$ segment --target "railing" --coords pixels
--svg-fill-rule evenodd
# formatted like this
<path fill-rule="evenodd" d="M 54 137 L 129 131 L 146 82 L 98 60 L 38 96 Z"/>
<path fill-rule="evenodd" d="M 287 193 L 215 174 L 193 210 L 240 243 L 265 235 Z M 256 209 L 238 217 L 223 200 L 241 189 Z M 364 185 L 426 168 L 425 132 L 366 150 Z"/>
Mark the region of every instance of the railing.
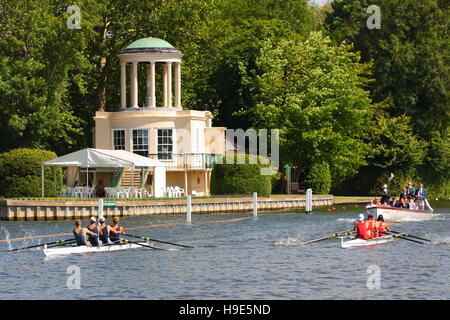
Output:
<path fill-rule="evenodd" d="M 159 153 L 157 154 L 150 154 L 147 156 L 151 159 L 160 161 L 165 164 L 167 169 L 177 169 L 181 170 L 194 169 L 212 169 L 217 161 L 222 155 L 217 154 L 197 153 L 176 154 L 172 153 Z"/>

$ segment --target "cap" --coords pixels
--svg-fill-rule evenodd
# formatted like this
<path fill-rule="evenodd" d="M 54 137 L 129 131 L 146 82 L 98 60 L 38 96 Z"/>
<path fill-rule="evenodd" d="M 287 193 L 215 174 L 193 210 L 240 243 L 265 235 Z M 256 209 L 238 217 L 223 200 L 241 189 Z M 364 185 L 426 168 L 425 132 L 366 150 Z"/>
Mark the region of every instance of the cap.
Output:
<path fill-rule="evenodd" d="M 91 221 L 95 222 L 96 220 L 96 218 L 92 216 L 90 219 L 90 221 Z"/>
<path fill-rule="evenodd" d="M 104 222 L 105 220 L 104 216 L 103 218 L 102 216 L 100 219 L 99 217 L 99 222 Z"/>

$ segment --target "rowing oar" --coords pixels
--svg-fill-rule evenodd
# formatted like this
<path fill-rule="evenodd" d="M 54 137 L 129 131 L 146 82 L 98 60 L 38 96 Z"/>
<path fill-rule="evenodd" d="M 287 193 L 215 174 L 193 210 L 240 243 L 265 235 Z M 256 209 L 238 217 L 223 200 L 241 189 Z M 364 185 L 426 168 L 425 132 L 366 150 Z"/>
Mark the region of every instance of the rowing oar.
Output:
<path fill-rule="evenodd" d="M 186 248 L 195 248 L 192 246 L 184 245 L 170 242 L 159 240 L 154 239 L 152 238 L 146 237 L 142 237 L 129 234 L 125 234 L 124 236 L 127 236 L 144 240 L 149 241 L 161 243 L 168 244 L 176 246 L 178 246 Z"/>
<path fill-rule="evenodd" d="M 332 234 L 321 238 L 310 240 L 306 242 L 302 243 L 302 245 L 309 244 L 311 243 L 320 241 L 336 237 L 341 236 L 345 236 L 349 235 L 355 231 L 351 230 L 348 230 L 338 233 L 334 233 Z"/>
<path fill-rule="evenodd" d="M 142 244 L 138 242 L 132 241 L 131 241 L 127 239 L 120 238 L 120 240 L 124 241 L 124 243 L 130 243 L 135 244 L 140 246 L 145 247 L 152 249 L 159 250 L 165 250 L 165 249 L 154 247 L 146 244 Z"/>
<path fill-rule="evenodd" d="M 409 241 L 421 244 L 425 244 L 424 243 L 419 241 L 407 238 L 402 236 L 402 234 L 393 234 L 385 232 L 379 231 L 379 233 L 388 234 L 386 235 L 391 235 L 395 238 L 398 238 Z"/>
<path fill-rule="evenodd" d="M 402 233 L 397 231 L 393 231 L 391 230 L 392 233 L 399 234 L 403 236 L 417 239 L 426 241 L 431 242 L 432 242 L 432 240 L 419 237 L 411 235 L 406 233 Z"/>
<path fill-rule="evenodd" d="M 17 248 L 9 250 L 5 250 L 1 252 L 9 252 L 21 250 L 27 249 L 34 248 L 46 245 L 59 244 L 65 244 L 72 243 L 76 241 L 75 239 L 67 239 L 65 240 L 60 240 L 48 243 L 46 243 L 30 246 L 21 248 Z"/>

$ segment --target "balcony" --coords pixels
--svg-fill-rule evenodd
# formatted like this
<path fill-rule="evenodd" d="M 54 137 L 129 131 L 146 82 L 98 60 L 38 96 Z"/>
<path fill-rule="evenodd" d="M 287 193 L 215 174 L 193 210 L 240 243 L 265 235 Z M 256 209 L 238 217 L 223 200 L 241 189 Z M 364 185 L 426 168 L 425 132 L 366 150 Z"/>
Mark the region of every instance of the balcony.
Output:
<path fill-rule="evenodd" d="M 149 154 L 148 156 L 150 159 L 157 160 L 164 163 L 166 165 L 166 169 L 171 170 L 199 170 L 212 169 L 222 155 L 218 154 L 196 153 L 177 154 L 171 153 L 160 153 L 156 154 Z"/>

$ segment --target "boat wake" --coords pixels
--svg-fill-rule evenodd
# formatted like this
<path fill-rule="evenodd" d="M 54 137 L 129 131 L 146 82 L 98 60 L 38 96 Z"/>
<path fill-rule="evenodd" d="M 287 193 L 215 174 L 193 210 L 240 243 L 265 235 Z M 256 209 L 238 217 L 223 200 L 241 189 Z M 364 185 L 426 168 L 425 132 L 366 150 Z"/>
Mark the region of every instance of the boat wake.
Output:
<path fill-rule="evenodd" d="M 2 226 L 0 230 L 1 230 L 3 234 L 4 232 L 5 237 L 4 240 L 5 240 L 8 246 L 8 250 L 12 250 L 11 240 L 10 242 L 9 238 L 10 240 L 10 234 L 8 230 L 4 227 Z"/>
<path fill-rule="evenodd" d="M 274 244 L 274 246 L 295 246 L 302 245 L 302 243 L 306 240 L 301 237 L 288 237 L 288 238 L 277 240 Z"/>
<path fill-rule="evenodd" d="M 432 243 L 432 244 L 443 245 L 450 245 L 450 237 L 436 236 L 435 237 L 431 237 Z"/>

